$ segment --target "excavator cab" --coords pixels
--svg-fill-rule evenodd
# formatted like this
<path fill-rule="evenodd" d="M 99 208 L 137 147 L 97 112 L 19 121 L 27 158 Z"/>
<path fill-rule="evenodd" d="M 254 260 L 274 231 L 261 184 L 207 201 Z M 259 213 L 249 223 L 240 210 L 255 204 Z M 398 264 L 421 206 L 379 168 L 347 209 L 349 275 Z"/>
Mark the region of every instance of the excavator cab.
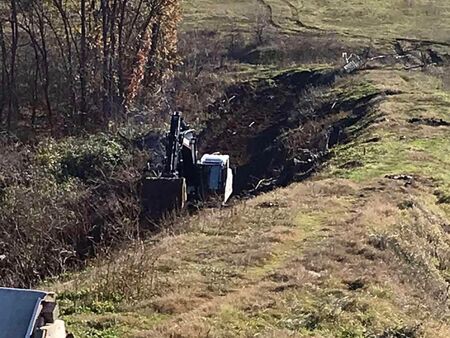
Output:
<path fill-rule="evenodd" d="M 207 196 L 213 194 L 222 196 L 223 200 L 223 204 L 227 202 L 231 195 L 233 190 L 233 172 L 230 165 L 229 155 L 213 154 L 204 154 L 199 163 L 202 194 Z"/>

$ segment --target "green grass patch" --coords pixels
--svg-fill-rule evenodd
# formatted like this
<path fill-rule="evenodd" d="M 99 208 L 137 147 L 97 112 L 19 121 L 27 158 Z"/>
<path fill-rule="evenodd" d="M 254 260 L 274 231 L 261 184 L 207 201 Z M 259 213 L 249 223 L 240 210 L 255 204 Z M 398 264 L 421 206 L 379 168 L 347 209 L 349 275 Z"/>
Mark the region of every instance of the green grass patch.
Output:
<path fill-rule="evenodd" d="M 448 149 L 450 149 L 450 137 L 427 138 L 411 139 L 400 139 L 396 136 L 392 135 L 390 136 L 382 137 L 379 142 L 367 143 L 363 143 L 355 141 L 345 145 L 337 147 L 334 151 L 334 158 L 330 167 L 332 175 L 339 177 L 348 178 L 360 182 L 383 176 L 390 174 L 411 174 L 420 175 L 437 180 L 447 191 L 450 183 L 450 173 L 448 169 L 450 166 L 450 159 L 448 156 Z M 358 167 L 354 167 L 352 163 L 358 163 Z"/>
<path fill-rule="evenodd" d="M 208 321 L 218 336 L 249 337 L 265 330 L 272 324 L 263 316 L 254 315 L 246 312 L 231 305 L 225 303 L 221 308 L 217 315 L 210 319 Z"/>
<path fill-rule="evenodd" d="M 123 328 L 118 326 L 118 324 L 115 320 L 111 319 L 104 319 L 100 320 L 95 318 L 74 319 L 70 317 L 63 318 L 67 325 L 68 331 L 76 337 L 91 338 L 119 338 L 123 337 L 124 332 Z"/>
<path fill-rule="evenodd" d="M 321 225 L 325 222 L 326 222 L 327 218 L 328 215 L 326 213 L 308 212 L 300 212 L 295 218 L 294 223 L 303 231 L 308 232 L 312 231 Z"/>
<path fill-rule="evenodd" d="M 357 101 L 363 98 L 378 94 L 380 91 L 376 86 L 369 82 L 365 81 L 355 81 L 355 83 L 351 83 L 344 86 L 337 87 L 330 92 L 333 96 L 333 94 L 337 96 L 339 100 L 343 102 L 348 101 Z"/>
<path fill-rule="evenodd" d="M 72 291 L 65 291 L 59 294 L 58 298 L 62 314 L 67 315 L 85 313 L 92 313 L 97 314 L 110 313 L 118 311 L 119 305 L 123 301 L 123 297 L 119 293 L 107 294 L 101 292 L 99 293 L 90 290 L 82 289 L 84 290 Z"/>

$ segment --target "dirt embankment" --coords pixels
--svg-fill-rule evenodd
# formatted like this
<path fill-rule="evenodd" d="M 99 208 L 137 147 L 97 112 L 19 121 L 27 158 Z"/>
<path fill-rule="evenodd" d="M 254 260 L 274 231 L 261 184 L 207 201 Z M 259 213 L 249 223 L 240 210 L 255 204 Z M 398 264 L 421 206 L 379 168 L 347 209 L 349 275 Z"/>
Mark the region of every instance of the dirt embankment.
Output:
<path fill-rule="evenodd" d="M 270 189 L 276 186 L 283 186 L 291 182 L 308 176 L 320 162 L 330 147 L 346 139 L 344 128 L 356 122 L 369 110 L 373 98 L 382 93 L 368 90 L 356 96 L 350 96 L 338 91 L 333 91 L 333 85 L 338 78 L 339 70 L 325 69 L 327 70 L 294 70 L 285 72 L 271 78 L 257 80 L 237 85 L 228 89 L 222 99 L 209 108 L 213 116 L 200 136 L 200 149 L 202 153 L 211 152 L 219 152 L 229 154 L 236 169 L 235 190 L 238 194 Z"/>

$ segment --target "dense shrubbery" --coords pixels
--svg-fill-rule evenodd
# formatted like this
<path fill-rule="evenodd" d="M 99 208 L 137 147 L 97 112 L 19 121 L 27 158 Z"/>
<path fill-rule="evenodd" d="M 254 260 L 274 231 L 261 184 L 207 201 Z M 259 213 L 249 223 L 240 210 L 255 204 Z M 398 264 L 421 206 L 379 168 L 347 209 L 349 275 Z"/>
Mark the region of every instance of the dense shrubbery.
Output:
<path fill-rule="evenodd" d="M 0 151 L 0 285 L 17 286 L 29 286 L 48 276 L 61 273 L 69 269 L 79 266 L 85 257 L 94 253 L 97 244 L 101 241 L 104 248 L 114 244 L 117 239 L 121 241 L 136 235 L 140 208 L 136 189 L 142 163 L 138 160 L 140 156 L 131 156 L 132 152 L 119 142 L 104 133 L 84 138 L 69 138 L 57 143 L 50 140 L 37 146 L 36 150 L 24 145 L 3 143 Z"/>
<path fill-rule="evenodd" d="M 129 160 L 129 154 L 127 154 L 123 145 L 118 141 L 111 138 L 104 134 L 94 134 L 80 142 L 80 139 L 71 137 L 58 142 L 51 140 L 48 141 L 39 148 L 37 154 L 37 159 L 39 163 L 59 180 L 64 181 L 72 177 L 79 178 L 85 180 L 94 179 L 100 176 L 108 175 L 119 165 Z"/>

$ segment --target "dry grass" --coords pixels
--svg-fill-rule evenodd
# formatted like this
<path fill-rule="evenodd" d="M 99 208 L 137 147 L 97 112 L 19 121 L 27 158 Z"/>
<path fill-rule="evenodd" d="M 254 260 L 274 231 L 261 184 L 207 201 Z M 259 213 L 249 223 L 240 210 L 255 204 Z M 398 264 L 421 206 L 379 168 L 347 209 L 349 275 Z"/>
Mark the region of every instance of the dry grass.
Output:
<path fill-rule="evenodd" d="M 321 30 L 337 33 L 343 36 L 343 40 L 362 37 L 374 40 L 380 39 L 405 38 L 413 38 L 448 42 L 450 11 L 450 4 L 448 0 L 439 1 L 417 0 L 410 1 L 404 0 L 381 0 L 366 2 L 352 0 L 344 1 L 315 0 L 311 1 L 299 0 L 265 0 L 237 1 L 231 0 L 218 2 L 209 0 L 191 0 L 184 3 L 184 29 L 191 30 L 212 28 L 227 32 L 237 31 L 253 33 L 258 22 L 254 16 L 265 16 L 270 28 L 290 33 L 296 33 L 308 30 Z"/>
<path fill-rule="evenodd" d="M 60 284 L 56 289 L 74 292 L 87 289 L 92 297 L 102 297 L 112 290 L 122 296 L 113 310 L 105 311 L 107 316 L 114 318 L 117 335 L 128 337 L 204 337 L 208 336 L 219 337 L 290 334 L 296 333 L 300 336 L 339 336 L 346 332 L 357 335 L 364 331 L 379 335 L 388 330 L 414 328 L 417 323 L 421 323 L 421 334 L 445 337 L 450 329 L 443 324 L 448 313 L 444 311 L 445 303 L 439 296 L 440 286 L 432 283 L 439 280 L 428 274 L 436 293 L 417 293 L 419 289 L 431 288 L 426 278 L 417 278 L 432 260 L 423 255 L 425 265 L 412 265 L 397 254 L 399 248 L 407 252 L 421 252 L 418 248 L 407 244 L 410 239 L 407 235 L 415 228 L 414 219 L 408 219 L 399 234 L 396 225 L 404 213 L 395 204 L 408 196 L 400 183 L 387 181 L 358 186 L 346 180 L 325 180 L 298 185 L 261 196 L 233 209 L 203 212 L 189 221 L 187 227 L 170 236 L 161 236 L 157 243 L 124 250 L 108 264 L 95 267 L 84 275 L 77 278 L 78 284 Z M 101 322 L 106 314 L 79 311 L 66 318 L 81 332 L 92 323 Z M 373 240 L 374 236 L 392 236 L 385 239 L 386 247 L 381 247 Z M 114 282 L 123 279 L 131 288 L 124 288 Z M 130 323 L 128 318 L 131 312 L 140 319 Z M 427 217 L 419 209 L 410 212 Z M 101 285 L 94 284 L 102 280 L 106 281 Z M 135 293 L 137 283 L 139 294 Z"/>
<path fill-rule="evenodd" d="M 411 72 L 381 69 L 358 73 L 355 80 L 381 91 L 395 92 L 380 102 L 375 112 L 347 132 L 356 138 L 337 148 L 330 166 L 308 181 L 268 193 L 228 208 L 204 210 L 193 216 L 170 223 L 167 231 L 147 242 L 112 252 L 108 258 L 100 258 L 82 273 L 71 275 L 49 287 L 60 293 L 63 313 L 70 329 L 81 337 L 421 337 L 446 337 L 450 336 L 449 283 L 449 228 L 450 207 L 446 203 L 437 204 L 439 196 L 450 196 L 448 150 L 450 146 L 448 128 L 408 124 L 410 117 L 440 118 L 450 120 L 447 77 L 432 69 Z M 444 24 L 449 10 L 447 1 L 429 3 L 440 11 L 423 11 L 428 2 L 412 1 L 411 6 L 405 1 L 376 1 L 370 4 L 352 1 L 306 1 L 297 20 L 328 30 L 336 30 L 346 43 L 354 43 L 354 36 L 360 34 L 370 38 L 390 39 L 398 35 L 418 38 L 443 39 L 448 29 Z M 261 6 L 261 2 L 216 1 L 187 1 L 185 27 L 189 30 L 213 28 L 227 32 L 237 26 L 238 33 L 252 34 L 253 29 L 250 11 Z M 292 7 L 285 1 L 266 1 L 273 5 L 274 21 L 285 31 L 305 30 L 294 21 Z M 203 73 L 197 79 L 194 59 L 191 73 L 186 74 L 186 81 L 194 79 L 199 96 Z M 413 174 L 412 182 L 385 178 L 386 174 Z M 344 79 L 337 83 L 336 91 L 345 95 L 351 81 Z M 201 105 L 195 96 L 187 101 L 181 97 L 188 107 L 198 111 Z M 222 50 L 212 56 L 211 69 L 221 65 Z M 260 74 L 261 68 L 249 66 L 245 77 Z M 367 7 L 371 12 L 371 20 L 362 10 Z M 215 78 L 211 90 L 220 88 Z M 339 52 L 340 43 L 332 52 Z M 269 66 L 263 71 L 274 72 Z"/>
<path fill-rule="evenodd" d="M 442 164 L 448 139 L 442 127 L 415 126 L 413 142 L 408 138 L 412 128 L 407 121 L 410 116 L 423 113 L 448 119 L 448 115 L 439 104 L 448 99 L 435 78 L 421 73 L 373 71 L 361 74 L 360 78 L 383 90 L 392 89 L 399 93 L 382 101 L 371 118 L 373 125 L 356 133 L 358 137 L 349 145 L 337 149 L 332 165 L 312 180 L 268 193 L 229 208 L 204 210 L 194 216 L 171 223 L 169 231 L 146 243 L 112 253 L 108 260 L 100 259 L 88 270 L 50 287 L 62 293 L 62 308 L 70 328 L 82 337 L 223 337 L 251 336 L 274 337 L 292 336 L 305 337 L 446 337 L 450 334 L 448 297 L 449 263 L 448 211 L 444 204 L 436 204 L 435 189 L 446 191 L 447 173 Z M 384 178 L 387 173 L 414 173 L 412 182 Z M 411 98 L 416 98 L 418 107 L 425 103 L 431 110 L 411 112 Z M 340 165 L 359 159 L 362 165 L 352 168 Z M 404 148 L 411 150 L 406 157 L 401 155 Z M 337 86 L 346 87 L 345 80 Z"/>

